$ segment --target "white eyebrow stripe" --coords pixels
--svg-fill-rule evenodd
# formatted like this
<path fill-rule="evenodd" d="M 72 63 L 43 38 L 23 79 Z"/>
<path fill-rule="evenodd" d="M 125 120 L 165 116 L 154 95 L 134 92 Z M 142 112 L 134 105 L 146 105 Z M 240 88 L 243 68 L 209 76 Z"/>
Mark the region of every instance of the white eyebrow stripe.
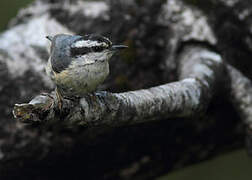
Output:
<path fill-rule="evenodd" d="M 88 40 L 78 40 L 80 41 L 76 41 L 72 46 L 74 48 L 75 48 L 88 47 L 86 48 L 97 46 L 103 46 L 107 47 L 107 44 L 104 42 L 100 42 Z"/>

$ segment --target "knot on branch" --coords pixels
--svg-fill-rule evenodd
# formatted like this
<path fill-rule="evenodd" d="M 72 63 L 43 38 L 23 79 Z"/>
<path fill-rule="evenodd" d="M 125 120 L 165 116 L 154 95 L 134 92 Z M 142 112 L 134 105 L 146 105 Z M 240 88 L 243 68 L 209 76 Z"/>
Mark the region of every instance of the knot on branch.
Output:
<path fill-rule="evenodd" d="M 24 123 L 41 123 L 44 118 L 49 112 L 51 110 L 55 103 L 54 98 L 53 96 L 44 94 L 40 94 L 33 99 L 27 104 L 16 104 L 14 105 L 13 114 L 15 118 Z"/>

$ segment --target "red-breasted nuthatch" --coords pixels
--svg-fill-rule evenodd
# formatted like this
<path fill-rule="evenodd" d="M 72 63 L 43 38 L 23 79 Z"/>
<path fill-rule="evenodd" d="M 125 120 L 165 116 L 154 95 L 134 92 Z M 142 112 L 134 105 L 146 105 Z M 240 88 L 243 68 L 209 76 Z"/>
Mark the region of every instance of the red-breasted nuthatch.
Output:
<path fill-rule="evenodd" d="M 50 56 L 47 64 L 46 71 L 49 76 L 56 85 L 56 94 L 60 103 L 63 97 L 81 97 L 87 93 L 95 91 L 98 85 L 102 83 L 109 74 L 109 65 L 108 61 L 114 53 L 118 50 L 126 48 L 128 46 L 120 45 L 112 45 L 112 42 L 107 38 L 100 35 L 96 35 L 92 34 L 83 36 L 75 35 L 58 34 L 53 37 L 48 35 L 47 37 L 51 42 Z"/>

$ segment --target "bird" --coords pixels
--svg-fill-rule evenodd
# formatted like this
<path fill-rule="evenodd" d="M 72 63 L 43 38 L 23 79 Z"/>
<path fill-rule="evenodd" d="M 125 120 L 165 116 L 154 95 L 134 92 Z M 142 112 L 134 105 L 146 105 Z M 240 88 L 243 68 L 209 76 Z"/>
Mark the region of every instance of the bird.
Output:
<path fill-rule="evenodd" d="M 97 86 L 104 82 L 104 81 L 109 74 L 109 61 L 112 56 L 119 50 L 127 48 L 127 46 L 123 45 L 113 45 L 111 41 L 108 38 L 98 34 L 89 34 L 82 36 L 78 35 L 62 34 L 58 34 L 53 36 L 45 36 L 51 42 L 50 51 L 48 62 L 46 68 L 46 73 L 56 85 L 55 91 L 59 106 L 59 109 L 62 109 L 62 103 L 64 98 L 70 98 L 82 97 L 88 93 L 92 93 L 96 90 Z"/>

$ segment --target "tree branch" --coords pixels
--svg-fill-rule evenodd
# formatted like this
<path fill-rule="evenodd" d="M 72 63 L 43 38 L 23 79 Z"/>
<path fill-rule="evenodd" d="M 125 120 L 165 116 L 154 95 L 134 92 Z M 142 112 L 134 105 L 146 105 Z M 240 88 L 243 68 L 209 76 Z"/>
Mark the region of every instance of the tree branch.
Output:
<path fill-rule="evenodd" d="M 205 48 L 195 46 L 191 46 L 184 49 L 179 58 L 180 62 L 180 68 L 179 73 L 180 81 L 159 86 L 148 89 L 119 93 L 97 92 L 94 94 L 87 94 L 86 97 L 81 98 L 79 102 L 67 100 L 64 100 L 64 109 L 62 113 L 57 113 L 57 104 L 54 94 L 50 96 L 40 95 L 27 104 L 16 104 L 13 112 L 15 117 L 26 123 L 43 122 L 50 123 L 56 119 L 62 122 L 68 126 L 78 125 L 97 126 L 103 125 L 110 126 L 119 126 L 129 124 L 134 124 L 145 121 L 149 121 L 167 117 L 189 117 L 204 112 L 213 94 L 214 89 L 218 76 L 223 69 L 221 57 L 217 54 Z"/>
<path fill-rule="evenodd" d="M 247 149 L 249 154 L 252 155 L 252 85 L 251 81 L 240 72 L 230 65 L 227 65 L 227 70 L 229 77 L 230 83 L 227 83 L 230 85 L 229 96 L 230 99 L 234 107 L 237 111 L 244 122 L 245 123 L 247 136 L 246 137 L 246 143 Z"/>

